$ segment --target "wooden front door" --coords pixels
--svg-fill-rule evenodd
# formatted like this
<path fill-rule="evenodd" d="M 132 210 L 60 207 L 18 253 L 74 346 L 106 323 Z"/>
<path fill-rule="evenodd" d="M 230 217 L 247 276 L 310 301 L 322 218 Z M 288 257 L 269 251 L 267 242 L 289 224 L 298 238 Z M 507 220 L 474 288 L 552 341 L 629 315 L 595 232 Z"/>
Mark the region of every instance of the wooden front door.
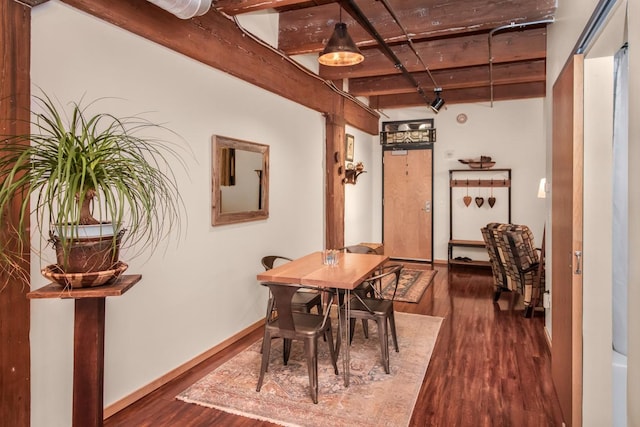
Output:
<path fill-rule="evenodd" d="M 424 261 L 432 262 L 432 212 L 433 152 L 432 148 L 420 149 L 399 149 L 395 146 L 396 150 L 383 150 L 383 238 L 385 254 L 393 258 Z"/>
<path fill-rule="evenodd" d="M 582 283 L 583 177 L 583 55 L 576 55 L 568 62 L 553 86 L 552 192 L 552 376 L 561 406 L 565 423 L 569 427 L 582 426 Z"/>

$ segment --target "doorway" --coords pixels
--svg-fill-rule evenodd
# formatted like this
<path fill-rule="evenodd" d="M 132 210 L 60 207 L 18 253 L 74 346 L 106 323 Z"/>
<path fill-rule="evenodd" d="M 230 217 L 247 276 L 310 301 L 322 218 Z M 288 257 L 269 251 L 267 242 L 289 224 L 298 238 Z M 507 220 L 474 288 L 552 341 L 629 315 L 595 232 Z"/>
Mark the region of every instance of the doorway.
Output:
<path fill-rule="evenodd" d="M 433 144 L 408 145 L 404 144 L 383 148 L 383 241 L 386 254 L 392 258 L 425 262 L 433 262 Z"/>

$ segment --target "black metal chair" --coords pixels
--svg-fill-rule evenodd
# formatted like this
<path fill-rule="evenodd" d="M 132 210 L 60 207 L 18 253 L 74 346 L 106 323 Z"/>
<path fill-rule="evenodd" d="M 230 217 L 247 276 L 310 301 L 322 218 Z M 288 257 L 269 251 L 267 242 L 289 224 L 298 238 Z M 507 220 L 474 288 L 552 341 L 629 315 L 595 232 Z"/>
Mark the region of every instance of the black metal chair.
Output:
<path fill-rule="evenodd" d="M 293 311 L 307 312 L 307 313 L 311 312 L 312 308 L 316 307 L 319 314 L 323 314 L 322 296 L 319 292 L 307 289 L 303 289 L 295 294 L 292 301 Z M 271 255 L 262 258 L 261 262 L 265 270 L 271 270 L 277 263 L 293 261 L 291 259 L 283 256 Z M 268 311 L 267 316 L 269 316 L 273 308 L 274 307 L 268 306 Z"/>
<path fill-rule="evenodd" d="M 367 246 L 363 245 L 348 245 L 337 250 L 344 251 L 348 253 L 371 254 L 378 254 L 375 250 Z M 373 292 L 368 285 L 364 282 L 360 285 L 353 291 L 359 294 L 374 297 Z M 343 304 L 344 293 L 342 290 L 339 294 L 339 305 Z M 365 332 L 367 335 L 366 329 L 366 325 L 363 321 L 363 325 L 365 325 Z"/>
<path fill-rule="evenodd" d="M 361 319 L 364 322 L 371 320 L 376 321 L 380 343 L 382 360 L 386 373 L 390 374 L 388 340 L 388 325 L 390 328 L 395 351 L 399 351 L 395 322 L 393 302 L 395 296 L 403 265 L 397 264 L 392 264 L 382 267 L 380 273 L 369 278 L 363 283 L 373 291 L 375 297 L 362 296 L 359 292 L 354 293 L 350 303 L 350 341 L 352 340 L 357 319 Z M 395 280 L 394 287 L 394 291 L 391 299 L 384 299 L 382 295 L 383 279 L 390 276 Z M 344 314 L 343 319 L 346 315 L 346 310 L 343 306 L 341 309 Z M 367 325 L 363 322 L 363 328 L 366 333 Z"/>
<path fill-rule="evenodd" d="M 311 397 L 314 403 L 318 403 L 318 391 L 317 344 L 319 336 L 323 336 L 328 343 L 330 355 L 335 374 L 338 375 L 337 360 L 337 353 L 334 347 L 331 317 L 329 317 L 331 306 L 333 302 L 333 292 L 327 291 L 326 305 L 324 309 L 324 315 L 299 312 L 293 310 L 292 298 L 299 292 L 300 286 L 296 285 L 273 283 L 263 283 L 263 285 L 268 286 L 278 308 L 276 316 L 266 320 L 265 328 L 265 339 L 263 340 L 261 369 L 256 390 L 260 391 L 264 379 L 264 375 L 268 368 L 272 338 L 283 338 L 283 361 L 286 366 L 289 359 L 292 340 L 299 340 L 304 341 L 305 354 L 308 367 Z"/>
<path fill-rule="evenodd" d="M 368 246 L 364 245 L 349 245 L 351 246 L 346 246 L 338 250 L 343 250 L 349 253 L 373 254 L 378 254 L 375 250 Z"/>

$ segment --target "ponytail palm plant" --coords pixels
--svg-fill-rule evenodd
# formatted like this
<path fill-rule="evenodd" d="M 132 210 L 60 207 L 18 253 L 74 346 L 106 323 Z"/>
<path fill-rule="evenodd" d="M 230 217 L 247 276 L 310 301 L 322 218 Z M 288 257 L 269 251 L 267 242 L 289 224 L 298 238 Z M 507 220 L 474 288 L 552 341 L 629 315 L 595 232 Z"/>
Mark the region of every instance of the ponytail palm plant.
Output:
<path fill-rule="evenodd" d="M 182 206 L 172 165 L 184 166 L 180 156 L 167 142 L 155 137 L 144 137 L 142 133 L 167 129 L 138 116 L 120 118 L 108 113 L 89 114 L 89 108 L 94 109 L 97 100 L 84 106 L 80 103 L 71 103 L 68 111 L 64 111 L 47 94 L 33 97 L 38 109 L 32 113 L 31 134 L 0 137 L 0 223 L 12 237 L 0 239 L 0 268 L 10 275 L 17 273 L 26 274 L 22 254 L 31 249 L 31 239 L 28 228 L 30 221 L 35 221 L 35 230 L 47 238 L 49 234 L 59 240 L 64 248 L 80 238 L 78 226 L 96 224 L 111 224 L 116 231 L 111 238 L 115 247 L 122 230 L 127 229 L 122 241 L 139 249 L 153 251 L 170 230 L 179 228 Z"/>

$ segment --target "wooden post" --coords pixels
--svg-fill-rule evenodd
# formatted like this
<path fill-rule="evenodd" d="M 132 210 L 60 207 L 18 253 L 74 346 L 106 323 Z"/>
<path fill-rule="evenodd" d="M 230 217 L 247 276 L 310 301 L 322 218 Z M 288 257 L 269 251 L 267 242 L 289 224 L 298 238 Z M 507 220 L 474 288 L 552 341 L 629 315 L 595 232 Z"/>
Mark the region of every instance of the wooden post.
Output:
<path fill-rule="evenodd" d="M 105 307 L 105 296 L 96 298 L 75 299 L 74 340 L 74 367 L 73 390 L 73 427 L 103 426 L 103 389 L 104 355 Z"/>
<path fill-rule="evenodd" d="M 325 174 L 326 190 L 325 247 L 329 249 L 334 249 L 344 247 L 344 217 L 345 191 L 343 182 L 344 174 L 344 160 L 345 122 L 343 117 L 339 115 L 326 114 L 326 125 Z"/>
<path fill-rule="evenodd" d="M 28 275 L 30 258 L 28 246 L 22 253 L 23 261 L 21 267 L 27 272 L 25 277 L 12 276 L 6 272 L 0 272 L 0 388 L 2 396 L 0 400 L 0 424 L 15 427 L 28 427 L 31 422 L 30 387 L 30 305 L 25 295 L 29 288 L 29 279 Z M 31 15 L 30 8 L 23 2 L 9 0 L 0 2 L 0 16 L 2 20 L 0 27 L 0 55 L 3 59 L 0 64 L 0 134 L 5 135 L 25 134 L 29 132 L 30 78 L 30 45 Z M 4 243 L 16 242 L 15 225 L 9 220 L 0 224 L 0 238 Z M 17 212 L 23 199 L 16 199 L 11 207 L 12 212 Z M 18 250 L 17 246 L 10 249 Z"/>

